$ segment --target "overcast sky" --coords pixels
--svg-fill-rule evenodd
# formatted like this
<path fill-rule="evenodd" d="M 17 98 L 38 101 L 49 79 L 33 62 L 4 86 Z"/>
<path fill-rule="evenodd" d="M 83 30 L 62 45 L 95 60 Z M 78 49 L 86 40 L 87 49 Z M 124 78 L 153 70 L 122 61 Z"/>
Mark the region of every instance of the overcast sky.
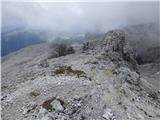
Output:
<path fill-rule="evenodd" d="M 80 2 L 76 3 L 70 2 L 65 3 L 63 2 L 58 3 L 54 2 L 43 2 L 39 0 L 38 1 L 34 0 L 36 2 L 2 2 L 2 27 L 7 26 L 20 25 L 24 26 L 28 28 L 41 29 L 52 30 L 62 32 L 78 32 L 101 31 L 107 31 L 107 30 L 125 26 L 128 25 L 146 23 L 158 21 L 159 16 L 160 12 L 159 7 L 159 3 L 157 2 Z"/>

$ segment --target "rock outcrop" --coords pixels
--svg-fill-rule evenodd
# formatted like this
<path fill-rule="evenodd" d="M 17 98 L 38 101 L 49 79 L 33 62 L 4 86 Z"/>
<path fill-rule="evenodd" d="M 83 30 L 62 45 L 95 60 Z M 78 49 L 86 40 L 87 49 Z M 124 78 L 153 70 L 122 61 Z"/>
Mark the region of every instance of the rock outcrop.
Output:
<path fill-rule="evenodd" d="M 130 65 L 130 69 L 131 68 L 135 70 L 137 66 L 135 65 L 137 65 L 135 57 L 135 54 L 131 47 L 128 43 L 126 39 L 125 38 L 125 32 L 121 30 L 117 30 L 113 31 L 109 31 L 106 35 L 104 39 L 106 42 L 106 48 L 107 54 L 111 57 L 113 58 L 111 59 L 117 60 L 117 61 L 121 59 L 122 62 L 123 60 L 127 61 L 128 65 Z"/>
<path fill-rule="evenodd" d="M 84 44 L 83 45 L 83 52 L 91 50 L 97 50 L 102 52 L 103 50 L 105 56 L 110 58 L 112 61 L 116 62 L 117 65 L 119 65 L 131 68 L 133 70 L 137 70 L 136 54 L 135 51 L 134 52 L 131 46 L 130 46 L 128 42 L 125 38 L 125 32 L 122 30 L 114 30 L 110 31 L 105 34 L 103 39 L 101 40 L 94 41 L 88 42 Z"/>

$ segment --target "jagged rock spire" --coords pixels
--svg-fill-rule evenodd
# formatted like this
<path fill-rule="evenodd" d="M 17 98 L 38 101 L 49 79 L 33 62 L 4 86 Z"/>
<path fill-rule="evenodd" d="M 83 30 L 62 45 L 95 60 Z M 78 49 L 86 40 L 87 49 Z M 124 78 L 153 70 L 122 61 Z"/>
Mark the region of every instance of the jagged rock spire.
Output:
<path fill-rule="evenodd" d="M 118 30 L 112 31 L 114 30 L 107 32 L 105 35 L 104 41 L 106 41 L 107 47 L 108 50 L 118 52 L 123 52 L 123 48 L 124 48 L 126 42 L 125 39 L 125 35 L 124 31 L 120 30 Z"/>
<path fill-rule="evenodd" d="M 128 42 L 125 38 L 125 32 L 122 30 L 113 30 L 108 32 L 105 35 L 104 40 L 106 43 L 106 51 L 108 55 L 117 62 L 117 61 L 122 60 L 123 62 L 123 60 L 127 61 L 126 63 L 131 67 L 129 68 L 136 69 L 137 65 L 137 63 L 135 57 L 136 54 L 131 47 Z M 115 57 L 117 58 L 114 58 Z"/>

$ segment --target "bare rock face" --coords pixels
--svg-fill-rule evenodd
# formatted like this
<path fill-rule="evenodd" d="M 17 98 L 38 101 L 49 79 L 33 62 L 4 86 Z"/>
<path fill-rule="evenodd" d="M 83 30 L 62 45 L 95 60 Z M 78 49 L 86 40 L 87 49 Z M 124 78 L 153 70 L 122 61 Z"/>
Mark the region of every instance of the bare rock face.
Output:
<path fill-rule="evenodd" d="M 127 83 L 133 88 L 137 87 L 137 90 L 140 83 L 140 75 L 134 71 L 132 71 L 128 68 L 124 67 L 119 67 L 121 68 L 117 69 L 117 71 L 115 71 L 117 75 L 116 76 L 115 83 L 116 81 L 116 86 L 118 87 L 122 87 L 123 85 L 123 84 Z"/>
<path fill-rule="evenodd" d="M 123 49 L 125 45 L 125 33 L 124 32 L 120 30 L 115 30 L 117 31 L 110 31 L 105 34 L 104 42 L 105 41 L 106 41 L 107 47 L 108 50 L 111 51 L 115 52 L 119 52 L 123 53 Z"/>
<path fill-rule="evenodd" d="M 112 61 L 120 62 L 120 61 L 126 61 L 126 63 L 123 63 L 124 64 L 126 64 L 128 68 L 129 66 L 130 68 L 135 70 L 137 67 L 137 63 L 135 59 L 135 54 L 133 50 L 126 40 L 125 37 L 125 32 L 121 30 L 116 30 L 114 31 L 109 31 L 105 36 L 104 41 L 106 41 L 106 54 L 110 57 Z M 121 62 L 120 64 L 123 64 Z"/>
<path fill-rule="evenodd" d="M 109 57 L 111 61 L 116 62 L 117 65 L 121 64 L 122 65 L 125 67 L 128 67 L 134 70 L 137 70 L 136 54 L 131 47 L 128 42 L 125 38 L 126 38 L 125 33 L 123 30 L 113 30 L 108 32 L 107 32 L 102 40 L 93 41 L 89 42 L 83 44 L 83 53 L 86 52 L 88 52 L 90 50 L 96 50 L 94 51 L 100 52 L 104 51 L 104 55 L 107 57 Z"/>

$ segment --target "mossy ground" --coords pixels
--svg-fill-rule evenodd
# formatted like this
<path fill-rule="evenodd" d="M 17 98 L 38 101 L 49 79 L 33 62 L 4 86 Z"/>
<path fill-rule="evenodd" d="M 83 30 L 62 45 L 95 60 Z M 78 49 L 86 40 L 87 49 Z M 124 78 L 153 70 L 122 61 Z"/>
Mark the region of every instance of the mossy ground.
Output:
<path fill-rule="evenodd" d="M 1 86 L 2 91 L 3 90 L 9 88 L 6 86 Z"/>
<path fill-rule="evenodd" d="M 87 74 L 83 71 L 81 70 L 74 70 L 70 67 L 72 66 L 61 66 L 56 70 L 54 72 L 57 76 L 59 74 L 63 74 L 76 75 L 78 77 L 83 76 L 81 75 Z"/>
<path fill-rule="evenodd" d="M 53 111 L 55 109 L 53 109 L 51 104 L 54 100 L 58 100 L 61 104 L 63 107 L 67 104 L 62 100 L 62 99 L 54 97 L 51 98 L 45 101 L 42 105 L 42 107 L 49 111 Z"/>
<path fill-rule="evenodd" d="M 34 97 L 39 96 L 41 94 L 37 91 L 33 91 L 29 93 L 31 94 L 30 95 Z"/>
<path fill-rule="evenodd" d="M 46 100 L 42 105 L 42 107 L 49 111 L 53 111 L 52 110 L 51 102 L 56 99 L 54 96 L 53 98 Z"/>

